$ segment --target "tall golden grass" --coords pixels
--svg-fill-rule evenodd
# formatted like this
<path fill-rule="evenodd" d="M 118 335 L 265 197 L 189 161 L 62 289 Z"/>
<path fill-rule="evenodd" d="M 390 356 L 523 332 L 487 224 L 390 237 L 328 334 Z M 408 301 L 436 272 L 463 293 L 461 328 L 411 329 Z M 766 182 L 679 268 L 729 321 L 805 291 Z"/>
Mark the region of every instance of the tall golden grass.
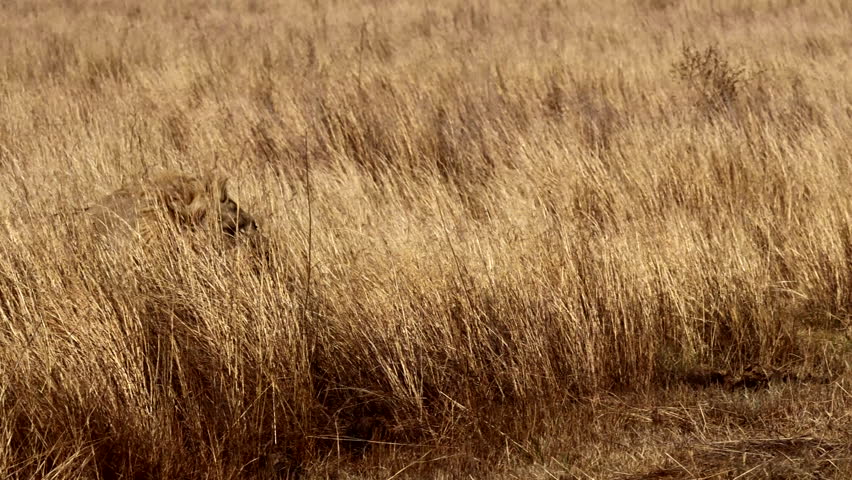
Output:
<path fill-rule="evenodd" d="M 14 1 L 0 3 L 0 340 L 0 475 L 11 478 L 270 478 L 350 468 L 376 451 L 404 467 L 389 474 L 436 476 L 488 471 L 512 461 L 535 462 L 584 439 L 583 400 L 609 392 L 646 392 L 677 384 L 699 369 L 740 371 L 757 366 L 790 376 L 840 376 L 848 363 L 852 282 L 850 29 L 852 9 L 847 1 L 549 0 L 491 2 L 339 1 Z M 127 180 L 164 168 L 196 172 L 216 166 L 231 172 L 234 194 L 263 225 L 263 236 L 232 246 L 205 232 L 165 235 L 156 242 L 92 238 L 80 211 Z M 351 475 L 384 475 L 367 469 Z"/>

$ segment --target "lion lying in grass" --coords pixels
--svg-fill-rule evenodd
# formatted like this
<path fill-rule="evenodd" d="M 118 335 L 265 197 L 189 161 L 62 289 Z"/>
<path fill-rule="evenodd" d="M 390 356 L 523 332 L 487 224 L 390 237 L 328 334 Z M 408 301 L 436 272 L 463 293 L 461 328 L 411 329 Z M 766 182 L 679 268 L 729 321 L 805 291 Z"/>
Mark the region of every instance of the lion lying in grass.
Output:
<path fill-rule="evenodd" d="M 94 220 L 96 229 L 103 234 L 123 230 L 129 230 L 144 236 L 156 225 L 162 225 L 164 220 L 180 230 L 186 228 L 194 229 L 199 228 L 211 231 L 220 231 L 229 236 L 254 233 L 257 229 L 257 222 L 229 196 L 226 186 L 227 178 L 219 172 L 211 172 L 201 176 L 194 176 L 176 172 L 165 172 L 150 179 L 134 182 L 106 196 L 86 210 Z"/>

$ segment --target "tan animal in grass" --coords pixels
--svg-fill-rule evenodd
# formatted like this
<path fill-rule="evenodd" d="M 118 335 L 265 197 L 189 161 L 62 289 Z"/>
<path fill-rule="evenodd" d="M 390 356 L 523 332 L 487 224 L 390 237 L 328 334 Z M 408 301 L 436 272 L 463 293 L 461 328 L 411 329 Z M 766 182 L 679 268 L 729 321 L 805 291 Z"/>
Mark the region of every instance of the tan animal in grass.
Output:
<path fill-rule="evenodd" d="M 152 227 L 166 221 L 179 229 L 188 228 L 198 228 L 222 232 L 229 236 L 254 233 L 257 229 L 257 222 L 229 196 L 226 186 L 227 178 L 221 172 L 213 171 L 200 176 L 189 175 L 177 172 L 168 172 L 126 186 L 106 196 L 87 210 L 94 220 L 96 229 L 103 234 L 129 230 L 146 236 Z"/>

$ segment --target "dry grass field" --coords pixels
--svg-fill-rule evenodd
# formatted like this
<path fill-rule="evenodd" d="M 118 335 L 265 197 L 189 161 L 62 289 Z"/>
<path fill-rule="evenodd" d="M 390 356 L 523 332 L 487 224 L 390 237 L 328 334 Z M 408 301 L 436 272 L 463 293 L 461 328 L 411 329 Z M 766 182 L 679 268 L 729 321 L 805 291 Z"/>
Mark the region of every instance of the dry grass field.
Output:
<path fill-rule="evenodd" d="M 18 479 L 529 478 L 533 479 L 852 478 L 852 4 L 846 0 L 434 0 L 148 0 L 8 0 L 0 3 L 0 478 Z M 85 209 L 125 184 L 168 170 L 200 174 L 214 168 L 229 172 L 231 194 L 261 225 L 257 234 L 231 239 L 209 230 L 164 228 L 148 236 L 94 234 Z"/>

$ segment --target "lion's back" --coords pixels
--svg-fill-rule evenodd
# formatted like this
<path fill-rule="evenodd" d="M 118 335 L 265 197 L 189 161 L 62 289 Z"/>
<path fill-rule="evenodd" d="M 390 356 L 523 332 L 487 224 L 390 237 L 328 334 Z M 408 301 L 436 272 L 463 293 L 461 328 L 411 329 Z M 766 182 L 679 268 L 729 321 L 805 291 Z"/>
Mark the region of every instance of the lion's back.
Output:
<path fill-rule="evenodd" d="M 154 200 L 142 185 L 130 185 L 122 188 L 105 196 L 96 203 L 87 209 L 95 229 L 98 233 L 105 234 L 120 232 L 137 231 L 153 220 L 156 207 Z"/>

